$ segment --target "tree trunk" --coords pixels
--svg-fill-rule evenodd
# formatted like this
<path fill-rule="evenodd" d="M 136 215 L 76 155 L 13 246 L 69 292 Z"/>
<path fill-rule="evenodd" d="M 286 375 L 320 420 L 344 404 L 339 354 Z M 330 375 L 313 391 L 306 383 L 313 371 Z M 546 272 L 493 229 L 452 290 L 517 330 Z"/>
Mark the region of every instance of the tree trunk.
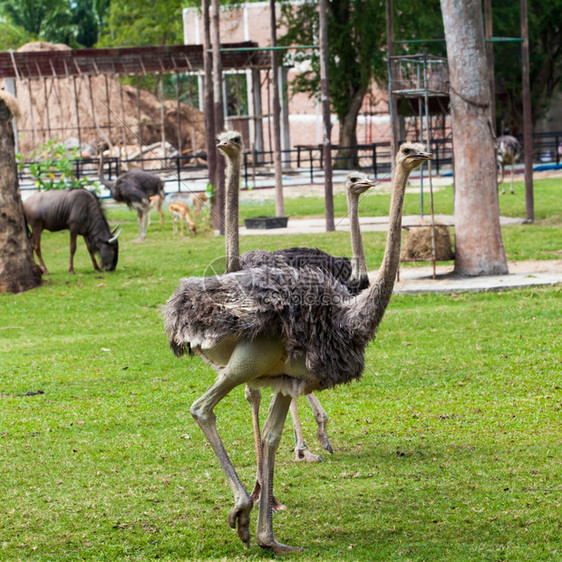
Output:
<path fill-rule="evenodd" d="M 449 65 L 451 98 L 451 111 L 454 151 L 455 201 L 454 208 L 456 257 L 455 262 L 455 274 L 470 276 L 504 274 L 508 272 L 507 263 L 500 227 L 495 154 L 495 142 L 490 116 L 490 91 L 487 72 L 481 1 L 441 0 Z"/>
<path fill-rule="evenodd" d="M 19 293 L 39 286 L 42 282 L 40 269 L 34 262 L 31 244 L 27 237 L 20 191 L 18 182 L 12 122 L 12 112 L 1 96 L 0 99 L 0 246 L 0 292 Z"/>
<path fill-rule="evenodd" d="M 363 101 L 366 92 L 362 89 L 355 92 L 349 104 L 347 112 L 340 120 L 339 138 L 338 142 L 339 146 L 334 164 L 334 168 L 339 169 L 350 169 L 358 166 L 357 149 L 356 151 L 357 141 L 357 137 L 356 130 L 358 117 Z"/>
<path fill-rule="evenodd" d="M 218 184 L 217 177 L 217 162 L 216 131 L 214 113 L 214 105 L 213 62 L 211 50 L 210 27 L 210 9 L 209 0 L 202 0 L 201 6 L 203 17 L 203 32 L 204 90 L 205 138 L 206 146 L 208 173 L 213 195 L 211 202 L 211 227 L 219 231 L 221 227 L 220 220 L 220 203 L 216 194 Z"/>

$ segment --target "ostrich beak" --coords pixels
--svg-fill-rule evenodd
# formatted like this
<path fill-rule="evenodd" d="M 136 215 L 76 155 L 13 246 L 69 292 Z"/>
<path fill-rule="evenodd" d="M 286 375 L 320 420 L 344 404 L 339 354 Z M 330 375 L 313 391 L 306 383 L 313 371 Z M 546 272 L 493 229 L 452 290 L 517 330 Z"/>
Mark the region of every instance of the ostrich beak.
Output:
<path fill-rule="evenodd" d="M 422 162 L 422 161 L 433 160 L 434 156 L 433 153 L 421 150 L 418 150 L 416 153 L 411 156 L 414 160 Z"/>
<path fill-rule="evenodd" d="M 374 180 L 365 179 L 360 181 L 355 184 L 356 186 L 362 188 L 360 189 L 366 190 L 370 188 L 375 186 L 377 182 Z"/>

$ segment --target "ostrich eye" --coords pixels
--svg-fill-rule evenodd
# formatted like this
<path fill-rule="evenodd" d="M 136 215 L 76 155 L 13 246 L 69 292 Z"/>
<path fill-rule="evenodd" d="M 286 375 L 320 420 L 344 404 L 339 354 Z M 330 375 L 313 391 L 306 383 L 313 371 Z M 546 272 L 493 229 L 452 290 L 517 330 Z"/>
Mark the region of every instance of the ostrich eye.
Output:
<path fill-rule="evenodd" d="M 413 151 L 409 148 L 405 148 L 404 150 L 403 148 L 403 153 L 406 155 L 410 154 Z"/>

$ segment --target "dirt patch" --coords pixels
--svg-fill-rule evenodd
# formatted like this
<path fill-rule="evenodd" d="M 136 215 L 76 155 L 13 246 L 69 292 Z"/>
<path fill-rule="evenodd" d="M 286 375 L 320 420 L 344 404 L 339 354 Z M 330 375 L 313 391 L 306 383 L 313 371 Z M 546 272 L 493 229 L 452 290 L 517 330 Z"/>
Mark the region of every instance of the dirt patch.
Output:
<path fill-rule="evenodd" d="M 182 153 L 205 149 L 204 115 L 197 109 L 182 103 L 178 105 L 175 100 L 165 100 L 163 105 L 153 92 L 122 84 L 114 77 L 107 75 L 82 75 L 74 77 L 47 77 L 36 80 L 17 80 L 16 92 L 22 115 L 18 122 L 18 128 L 20 132 L 19 151 L 26 155 L 35 147 L 49 139 L 59 138 L 65 141 L 71 138 L 78 139 L 78 123 L 80 127 L 80 140 L 83 145 L 95 146 L 101 139 L 111 146 L 120 145 L 125 157 L 145 145 L 150 145 L 162 141 L 162 120 L 164 124 L 164 137 L 176 150 L 179 146 L 178 127 L 181 139 Z M 66 45 L 36 42 L 23 45 L 18 51 L 69 50 Z"/>

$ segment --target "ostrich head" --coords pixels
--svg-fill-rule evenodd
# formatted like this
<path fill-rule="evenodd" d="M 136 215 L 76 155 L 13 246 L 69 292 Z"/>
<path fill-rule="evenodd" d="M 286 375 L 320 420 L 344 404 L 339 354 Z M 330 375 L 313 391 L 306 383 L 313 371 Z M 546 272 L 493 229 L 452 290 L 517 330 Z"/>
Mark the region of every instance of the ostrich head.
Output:
<path fill-rule="evenodd" d="M 234 157 L 240 157 L 244 149 L 242 135 L 236 131 L 226 131 L 217 136 L 217 148 L 223 152 L 225 156 Z"/>
<path fill-rule="evenodd" d="M 358 196 L 362 194 L 370 188 L 374 186 L 376 182 L 369 180 L 367 174 L 357 171 L 353 171 L 348 174 L 346 181 L 346 190 L 351 194 Z"/>
<path fill-rule="evenodd" d="M 427 152 L 424 145 L 420 143 L 414 143 L 406 142 L 400 146 L 396 158 L 396 166 L 405 168 L 408 173 L 419 167 L 424 161 L 431 160 L 433 159 L 433 153 Z"/>

